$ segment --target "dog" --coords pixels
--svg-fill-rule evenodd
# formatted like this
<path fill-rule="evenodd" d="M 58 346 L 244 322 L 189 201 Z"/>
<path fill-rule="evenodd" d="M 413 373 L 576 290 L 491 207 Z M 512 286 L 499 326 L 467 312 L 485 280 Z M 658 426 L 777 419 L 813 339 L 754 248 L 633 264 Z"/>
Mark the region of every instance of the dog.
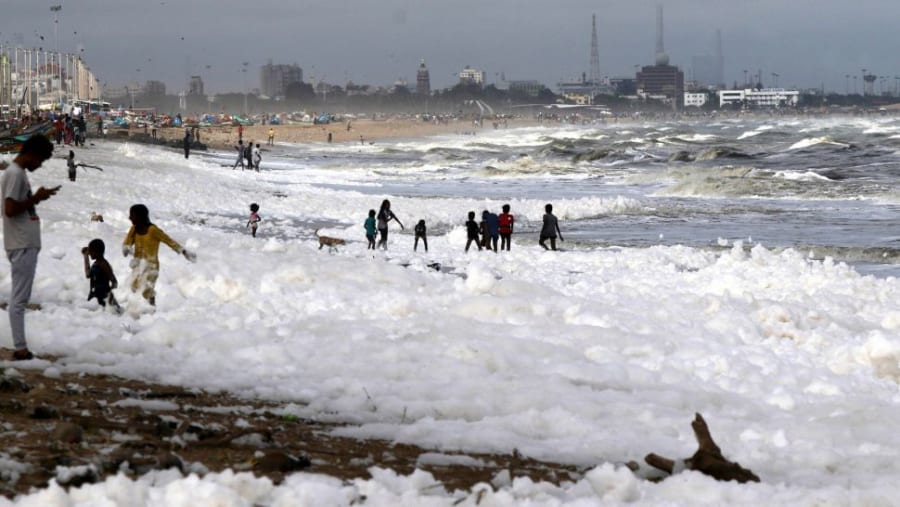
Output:
<path fill-rule="evenodd" d="M 324 246 L 329 246 L 329 252 L 337 251 L 337 247 L 345 245 L 346 241 L 342 239 L 326 236 L 321 236 L 317 233 L 319 229 L 316 229 L 315 234 L 318 238 L 320 251 Z"/>
<path fill-rule="evenodd" d="M 90 217 L 90 221 L 95 222 L 104 222 L 103 216 L 99 213 L 93 212 Z"/>

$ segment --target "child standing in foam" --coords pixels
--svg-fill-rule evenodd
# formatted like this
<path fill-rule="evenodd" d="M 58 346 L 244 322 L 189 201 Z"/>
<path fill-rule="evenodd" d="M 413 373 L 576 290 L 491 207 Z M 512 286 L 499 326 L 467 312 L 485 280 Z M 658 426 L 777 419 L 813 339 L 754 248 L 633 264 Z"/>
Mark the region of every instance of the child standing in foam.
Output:
<path fill-rule="evenodd" d="M 259 207 L 257 203 L 251 203 L 250 207 L 250 211 L 251 211 L 247 225 L 251 230 L 252 237 L 256 237 L 257 227 L 258 229 L 258 223 L 262 220 L 258 214 Z"/>
<path fill-rule="evenodd" d="M 103 307 L 108 303 L 120 312 L 121 308 L 115 298 L 112 290 L 118 287 L 118 283 L 111 266 L 105 258 L 105 243 L 100 239 L 93 239 L 88 245 L 82 249 L 85 276 L 90 279 L 90 289 L 88 299 L 97 298 L 98 303 Z M 90 263 L 89 258 L 94 260 L 93 264 Z"/>
<path fill-rule="evenodd" d="M 160 263 L 159 265 L 158 252 L 160 243 L 164 243 L 191 262 L 195 262 L 196 255 L 186 250 L 150 221 L 148 208 L 142 204 L 137 204 L 130 207 L 129 218 L 132 223 L 123 244 L 123 256 L 135 255 L 131 265 L 133 272 L 132 290 L 136 293 L 139 289 L 142 295 L 149 304 L 155 306 L 155 284 L 158 278 Z"/>
<path fill-rule="evenodd" d="M 468 214 L 468 221 L 465 223 L 467 232 L 467 242 L 465 248 L 467 253 L 473 241 L 480 251 L 482 248 L 481 243 L 479 240 L 479 224 L 475 220 L 475 212 L 471 210 Z"/>
<path fill-rule="evenodd" d="M 545 213 L 543 217 L 543 223 L 540 235 L 539 244 L 546 250 L 557 250 L 556 245 L 556 241 L 557 235 L 562 243 L 564 240 L 559 227 L 557 217 L 552 212 L 553 209 L 552 204 L 545 204 Z M 550 239 L 550 247 L 548 248 L 544 241 Z"/>
<path fill-rule="evenodd" d="M 401 230 L 405 228 L 402 223 L 394 214 L 391 210 L 391 204 L 389 200 L 385 199 L 381 206 L 377 216 L 377 227 L 381 236 L 378 246 L 380 246 L 385 250 L 387 250 L 388 229 L 388 223 L 392 220 L 396 221 L 400 226 Z"/>
<path fill-rule="evenodd" d="M 77 166 L 74 160 L 75 156 L 74 151 L 70 150 L 67 160 L 68 176 L 71 182 L 76 181 L 76 168 Z"/>
<path fill-rule="evenodd" d="M 505 203 L 502 207 L 502 212 L 499 216 L 499 232 L 501 243 L 500 250 L 504 250 L 509 251 L 511 244 L 511 237 L 514 227 L 514 216 L 509 213 L 510 209 L 510 205 Z"/>
<path fill-rule="evenodd" d="M 376 212 L 374 209 L 370 209 L 367 218 L 364 223 L 364 227 L 366 232 L 366 237 L 368 241 L 367 249 L 376 250 L 376 244 L 375 240 L 376 234 Z"/>
<path fill-rule="evenodd" d="M 428 247 L 426 233 L 426 227 L 425 220 L 421 219 L 416 225 L 414 229 L 415 236 L 414 245 L 414 250 L 416 252 L 418 244 L 420 238 L 424 246 L 425 252 L 428 252 Z"/>

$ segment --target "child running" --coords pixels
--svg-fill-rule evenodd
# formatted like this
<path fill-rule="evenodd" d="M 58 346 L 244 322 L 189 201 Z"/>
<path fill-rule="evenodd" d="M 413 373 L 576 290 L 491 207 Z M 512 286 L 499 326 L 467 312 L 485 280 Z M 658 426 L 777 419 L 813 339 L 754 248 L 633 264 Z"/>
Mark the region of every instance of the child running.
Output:
<path fill-rule="evenodd" d="M 374 209 L 370 209 L 367 218 L 364 223 L 364 227 L 366 232 L 366 237 L 368 241 L 368 245 L 367 249 L 376 250 L 376 244 L 375 240 L 376 234 L 376 212 Z"/>
<path fill-rule="evenodd" d="M 136 292 L 140 290 L 143 297 L 147 300 L 149 304 L 155 306 L 155 284 L 158 278 L 159 266 L 158 252 L 160 243 L 164 243 L 191 262 L 195 262 L 196 255 L 186 250 L 178 243 L 172 239 L 150 221 L 148 208 L 142 204 L 135 204 L 130 208 L 129 215 L 132 225 L 127 234 L 123 244 L 123 256 L 135 255 L 131 264 L 133 271 L 132 291 Z"/>
<path fill-rule="evenodd" d="M 258 229 L 258 223 L 262 220 L 258 214 L 259 207 L 257 203 L 250 203 L 250 211 L 251 211 L 247 225 L 251 230 L 252 236 L 256 238 L 257 227 Z"/>
<path fill-rule="evenodd" d="M 90 279 L 90 288 L 88 301 L 96 297 L 101 307 L 105 307 L 108 302 L 117 312 L 121 312 L 121 308 L 114 296 L 112 290 L 118 287 L 118 283 L 111 266 L 105 258 L 105 243 L 100 239 L 92 239 L 87 246 L 82 249 L 85 276 Z M 93 264 L 90 264 L 89 258 L 94 260 Z"/>

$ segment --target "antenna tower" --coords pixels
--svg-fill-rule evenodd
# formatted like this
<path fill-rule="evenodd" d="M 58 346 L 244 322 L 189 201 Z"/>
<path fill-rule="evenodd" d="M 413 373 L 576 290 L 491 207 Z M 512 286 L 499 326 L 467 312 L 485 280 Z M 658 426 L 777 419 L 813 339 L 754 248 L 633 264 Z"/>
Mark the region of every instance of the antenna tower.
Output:
<path fill-rule="evenodd" d="M 717 28 L 716 35 L 716 79 L 717 81 L 716 86 L 720 87 L 724 87 L 724 56 L 723 52 L 721 30 Z"/>
<path fill-rule="evenodd" d="M 592 17 L 592 30 L 591 45 L 590 68 L 590 82 L 595 94 L 597 89 L 600 84 L 600 76 L 599 55 L 597 35 L 596 24 L 596 17 L 595 13 Z"/>
<path fill-rule="evenodd" d="M 656 52 L 656 65 L 668 65 L 669 61 L 669 56 L 665 53 L 663 40 L 664 38 L 663 11 L 663 6 L 660 4 L 657 5 L 657 29 Z"/>

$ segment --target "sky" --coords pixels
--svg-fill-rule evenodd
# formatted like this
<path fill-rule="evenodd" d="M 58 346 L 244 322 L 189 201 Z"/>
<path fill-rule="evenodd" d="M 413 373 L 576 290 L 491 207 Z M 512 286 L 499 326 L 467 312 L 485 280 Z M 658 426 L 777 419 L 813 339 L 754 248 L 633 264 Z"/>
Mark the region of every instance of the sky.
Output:
<path fill-rule="evenodd" d="M 343 85 L 348 81 L 386 86 L 401 78 L 414 83 L 417 66 L 423 58 L 430 69 L 433 89 L 452 86 L 465 65 L 486 71 L 487 82 L 497 81 L 502 73 L 509 80 L 535 79 L 551 86 L 590 71 L 591 14 L 597 15 L 601 76 L 633 76 L 635 65 L 653 64 L 655 51 L 656 1 L 641 0 L 563 0 L 557 3 L 538 0 L 445 1 L 429 0 L 232 1 L 110 0 L 9 0 L 0 23 L 0 42 L 33 47 L 55 45 L 54 16 L 48 7 L 59 4 L 59 49 L 82 53 L 103 84 L 120 85 L 130 81 L 162 80 L 172 94 L 186 87 L 189 75 L 200 74 L 212 94 L 259 87 L 258 69 L 268 61 L 301 65 L 305 79 Z M 771 85 L 777 73 L 780 86 L 820 88 L 841 93 L 853 88 L 853 75 L 862 89 L 862 68 L 888 78 L 892 87 L 900 70 L 896 61 L 893 19 L 900 17 L 900 3 L 889 0 L 748 0 L 744 1 L 682 0 L 665 2 L 665 46 L 673 64 L 680 66 L 689 78 L 692 56 L 713 54 L 716 29 L 722 30 L 726 82 L 743 81 L 745 68 L 751 74 L 761 70 L 764 83 Z"/>
<path fill-rule="evenodd" d="M 519 156 L 494 171 L 447 172 L 446 166 L 465 167 L 467 154 L 506 145 L 528 152 L 550 144 L 603 135 L 634 138 L 622 126 L 506 129 L 414 141 L 266 146 L 262 172 L 231 171 L 231 151 L 183 157 L 178 149 L 91 139 L 75 158 L 104 170 L 79 168 L 76 182 L 68 181 L 62 152 L 29 175 L 33 187 L 63 185 L 58 194 L 37 206 L 42 225 L 42 246 L 32 298 L 43 310 L 25 315 L 30 349 L 59 358 L 0 364 L 6 375 L 25 367 L 52 377 L 67 372 L 102 373 L 270 400 L 286 415 L 351 422 L 343 434 L 417 444 L 432 450 L 431 463 L 451 462 L 452 451 L 510 452 L 586 467 L 585 477 L 560 486 L 497 478 L 496 490 L 449 493 L 423 470 L 406 477 L 374 469 L 373 478 L 344 482 L 312 473 L 296 474 L 281 485 L 230 471 L 207 475 L 201 463 L 187 463 L 188 477 L 168 470 L 132 480 L 123 475 L 67 492 L 51 485 L 17 500 L 17 505 L 301 505 L 358 505 L 365 495 L 365 505 L 764 505 L 891 505 L 900 495 L 900 402 L 900 278 L 864 276 L 840 261 L 809 259 L 807 250 L 772 250 L 733 238 L 720 238 L 721 250 L 659 245 L 647 248 L 599 247 L 567 240 L 561 252 L 544 252 L 536 243 L 545 196 L 520 191 L 525 187 L 567 188 L 577 173 L 533 169 Z M 723 483 L 691 471 L 655 484 L 646 466 L 635 475 L 623 465 L 651 453 L 684 459 L 697 449 L 690 421 L 700 411 L 724 454 L 762 477 L 760 484 Z M 163 245 L 155 311 L 129 290 L 132 269 L 119 247 L 129 227 L 128 208 L 137 201 L 147 204 L 152 222 L 198 257 L 193 264 Z M 560 194 L 553 207 L 567 236 L 574 220 L 602 216 L 611 220 L 652 206 L 627 179 L 614 177 L 616 164 L 591 166 L 609 182 L 604 195 Z M 505 200 L 485 199 L 476 189 L 508 187 L 517 225 L 509 253 L 465 252 L 464 209 L 498 208 Z M 88 300 L 80 247 L 99 237 L 120 283 L 115 295 L 127 310 L 119 316 Z M 388 251 L 366 251 L 362 217 L 386 195 L 408 228 L 392 223 Z M 417 178 L 464 178 L 476 191 L 460 198 L 388 193 Z M 899 128 L 894 118 L 848 120 L 847 127 L 879 139 Z M 819 136 L 834 129 L 830 120 L 788 120 L 776 126 Z M 429 253 L 412 251 L 411 224 L 421 216 L 429 225 Z M 0 476 L 13 481 L 22 468 L 14 448 L 0 448 Z M 348 240 L 336 253 L 318 249 L 313 234 L 319 226 L 322 233 Z M 256 239 L 246 229 L 249 202 L 259 202 L 262 220 Z M 722 125 L 721 136 L 733 139 L 757 125 Z M 9 269 L 0 269 L 0 298 L 9 297 Z M 0 345 L 10 346 L 9 325 L 0 320 Z M 89 220 L 92 211 L 104 215 L 103 223 Z M 59 467 L 61 477 L 79 467 Z"/>

